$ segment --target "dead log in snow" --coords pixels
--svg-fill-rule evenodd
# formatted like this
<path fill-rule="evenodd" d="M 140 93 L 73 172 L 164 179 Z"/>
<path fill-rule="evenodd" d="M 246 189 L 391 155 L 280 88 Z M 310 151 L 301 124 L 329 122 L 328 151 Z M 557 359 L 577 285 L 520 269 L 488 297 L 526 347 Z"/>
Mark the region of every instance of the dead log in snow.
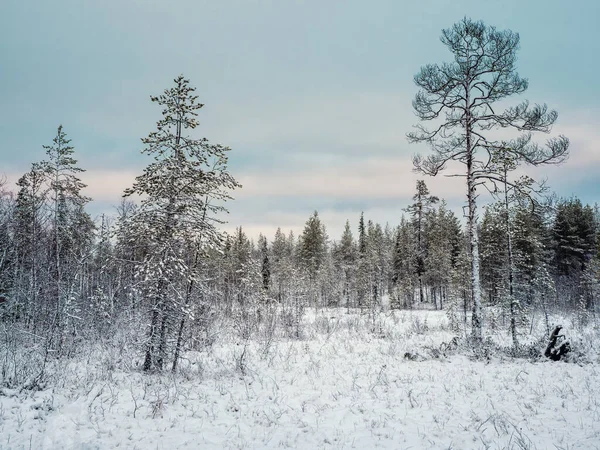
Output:
<path fill-rule="evenodd" d="M 571 350 L 570 342 L 566 341 L 562 342 L 557 348 L 557 345 L 560 339 L 565 339 L 565 336 L 559 334 L 562 328 L 561 324 L 555 327 L 555 328 L 550 337 L 550 339 L 545 351 L 544 355 L 553 361 L 558 361 Z"/>

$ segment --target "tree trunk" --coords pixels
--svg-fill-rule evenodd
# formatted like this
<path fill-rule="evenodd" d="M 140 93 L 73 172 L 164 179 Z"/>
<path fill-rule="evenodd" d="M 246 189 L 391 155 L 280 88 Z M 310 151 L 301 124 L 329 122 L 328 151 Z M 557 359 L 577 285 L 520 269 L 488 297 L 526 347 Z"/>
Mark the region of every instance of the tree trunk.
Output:
<path fill-rule="evenodd" d="M 479 247 L 479 242 L 477 226 L 476 199 L 476 181 L 473 172 L 473 154 L 471 130 L 471 116 L 470 111 L 467 106 L 465 120 L 466 142 L 467 164 L 467 187 L 468 209 L 468 233 L 470 246 L 471 260 L 471 279 L 472 287 L 471 291 L 472 301 L 472 338 L 476 347 L 480 347 L 483 340 L 481 302 L 480 268 Z M 469 90 L 467 86 L 466 93 L 466 100 L 465 104 L 469 106 Z"/>
<path fill-rule="evenodd" d="M 184 311 L 179 327 L 177 341 L 176 345 L 174 358 L 172 366 L 172 372 L 175 372 L 177 367 L 182 342 L 183 332 L 185 324 L 185 316 L 186 312 Z M 186 295 L 185 305 L 186 310 L 190 302 L 191 296 L 195 282 L 192 276 L 188 284 Z M 200 245 L 198 242 L 196 250 L 194 257 L 194 262 L 192 268 L 192 272 L 196 271 L 198 267 L 199 258 L 200 250 Z M 206 207 L 204 213 L 204 218 L 206 214 Z"/>
<path fill-rule="evenodd" d="M 158 304 L 153 309 L 152 314 L 151 323 L 149 332 L 148 341 L 143 368 L 145 372 L 151 371 L 153 367 L 153 363 L 155 350 L 157 331 L 159 317 Z"/>
<path fill-rule="evenodd" d="M 174 358 L 172 366 L 172 373 L 176 372 L 181 347 L 183 338 L 183 334 L 185 323 L 185 316 L 181 319 L 180 323 L 175 351 Z"/>
<path fill-rule="evenodd" d="M 512 243 L 510 221 L 507 178 L 507 169 L 505 164 L 504 173 L 504 193 L 506 220 L 507 255 L 507 265 L 509 285 L 510 317 L 510 327 L 514 349 L 518 349 L 517 328 L 517 310 L 518 306 L 514 297 L 513 280 L 513 266 Z"/>
<path fill-rule="evenodd" d="M 168 316 L 166 312 L 163 307 L 163 311 L 160 330 L 158 352 L 158 356 L 156 362 L 156 366 L 159 371 L 162 371 L 166 357 L 167 344 L 166 340 L 167 332 L 167 326 Z"/>

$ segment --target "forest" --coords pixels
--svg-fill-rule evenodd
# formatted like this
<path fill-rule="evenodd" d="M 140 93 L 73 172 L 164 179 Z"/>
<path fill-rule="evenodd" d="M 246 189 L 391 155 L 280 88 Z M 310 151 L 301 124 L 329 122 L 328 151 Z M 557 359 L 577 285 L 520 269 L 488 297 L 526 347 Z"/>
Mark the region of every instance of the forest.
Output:
<path fill-rule="evenodd" d="M 300 235 L 279 228 L 274 236 L 247 236 L 242 225 L 229 235 L 222 230 L 228 207 L 242 187 L 227 164 L 235 149 L 210 142 L 197 131 L 202 104 L 192 83 L 181 74 L 162 93 L 151 97 L 158 123 L 141 141 L 147 163 L 110 214 L 92 217 L 88 210 L 93 199 L 86 196 L 86 168 L 78 165 L 78 148 L 86 143 L 70 141 L 67 123 L 40 145 L 40 157 L 14 186 L 4 181 L 0 187 L 0 365 L 2 448 L 60 447 L 58 437 L 49 438 L 46 421 L 65 405 L 77 404 L 86 418 L 82 436 L 70 431 L 67 448 L 105 448 L 129 439 L 117 423 L 127 416 L 140 449 L 157 445 L 142 436 L 161 421 L 160 429 L 178 429 L 178 421 L 201 417 L 214 427 L 200 432 L 207 448 L 263 448 L 270 447 L 340 448 L 351 443 L 342 432 L 318 428 L 337 421 L 332 404 L 366 409 L 368 420 L 352 422 L 371 429 L 353 436 L 366 446 L 414 445 L 431 448 L 545 448 L 588 448 L 600 435 L 598 386 L 600 290 L 600 206 L 552 194 L 552 180 L 532 180 L 526 167 L 563 163 L 571 150 L 568 138 L 550 133 L 559 113 L 542 104 L 518 103 L 505 107 L 528 88 L 528 81 L 518 75 L 516 65 L 519 34 L 465 18 L 442 32 L 441 40 L 449 52 L 450 62 L 423 66 L 414 77 L 417 90 L 412 106 L 418 122 L 408 136 L 409 142 L 427 144 L 427 153 L 414 155 L 414 169 L 423 175 L 397 223 L 376 223 L 367 216 L 348 217 L 342 236 L 331 236 L 316 210 L 307 218 Z M 507 405 L 482 412 L 457 400 L 445 409 L 437 403 L 447 384 L 472 376 L 484 392 L 512 389 L 512 403 L 531 394 L 520 413 Z M 429 177 L 446 175 L 464 178 L 464 216 L 456 215 L 439 192 L 429 192 Z M 566 435 L 548 431 L 556 397 L 573 413 L 564 422 L 581 421 L 576 447 L 568 446 Z M 397 432 L 396 420 L 410 427 L 410 418 L 399 419 L 392 409 L 400 405 L 409 412 L 425 407 L 438 432 Z M 166 432 L 163 447 L 193 445 L 195 436 L 184 442 Z M 463 428 L 457 441 L 449 441 L 444 430 L 448 422 Z M 298 427 L 305 427 L 314 440 L 302 445 Z M 220 419 L 238 430 L 232 436 L 217 427 Z M 527 428 L 516 423 L 532 415 L 541 419 Z M 517 390 L 524 379 L 535 393 Z M 73 430 L 73 424 L 54 423 L 58 430 Z M 389 416 L 376 415 L 386 400 Z M 457 417 L 449 411 L 466 407 Z M 309 390 L 311 397 L 296 401 Z"/>

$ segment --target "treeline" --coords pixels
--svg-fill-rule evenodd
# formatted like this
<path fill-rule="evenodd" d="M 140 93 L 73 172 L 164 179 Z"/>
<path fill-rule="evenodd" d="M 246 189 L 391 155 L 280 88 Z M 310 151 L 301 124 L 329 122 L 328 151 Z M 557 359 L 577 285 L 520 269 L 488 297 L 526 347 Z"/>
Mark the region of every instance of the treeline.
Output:
<path fill-rule="evenodd" d="M 146 369 L 176 368 L 180 349 L 203 345 L 213 331 L 217 317 L 233 320 L 242 336 L 249 337 L 254 326 L 264 320 L 270 307 L 280 309 L 282 324 L 291 337 L 302 337 L 301 320 L 305 308 L 338 307 L 374 315 L 384 308 L 425 308 L 446 309 L 456 322 L 466 322 L 471 307 L 469 243 L 460 221 L 443 200 L 431 195 L 424 181 L 418 181 L 413 198 L 396 226 L 376 224 L 362 215 L 346 223 L 342 236 L 330 236 L 316 211 L 309 217 L 300 236 L 278 230 L 272 238 L 261 235 L 255 243 L 239 227 L 233 235 L 220 234 L 214 227 L 221 206 L 210 206 L 210 200 L 225 199 L 220 182 L 211 187 L 200 183 L 202 200 L 191 213 L 190 193 L 178 198 L 163 183 L 171 177 L 160 171 L 147 169 L 136 185 L 148 178 L 162 177 L 144 201 L 136 203 L 125 198 L 116 209 L 116 215 L 92 220 L 85 208 L 90 199 L 82 195 L 84 170 L 77 165 L 74 150 L 61 126 L 52 144 L 46 147 L 47 159 L 37 163 L 18 180 L 16 192 L 3 191 L 0 215 L 0 294 L 4 299 L 2 321 L 16 325 L 45 348 L 45 358 L 70 355 L 84 339 L 110 331 L 115 325 L 130 327 L 139 334 L 141 347 L 147 354 Z M 577 197 L 542 204 L 523 197 L 507 206 L 502 201 L 486 206 L 479 229 L 481 269 L 484 305 L 516 318 L 517 330 L 529 311 L 576 311 L 583 316 L 597 313 L 600 290 L 600 212 L 597 206 L 583 205 Z M 199 220 L 191 229 L 185 225 L 195 216 Z"/>
<path fill-rule="evenodd" d="M 397 226 L 383 225 L 365 219 L 362 214 L 353 228 L 348 220 L 341 238 L 330 238 L 316 211 L 309 217 L 300 236 L 287 235 L 278 229 L 272 242 L 262 234 L 255 245 L 240 229 L 227 239 L 223 257 L 226 293 L 236 292 L 235 298 L 266 297 L 283 305 L 290 304 L 299 294 L 304 296 L 306 306 L 375 309 L 388 305 L 392 308 L 428 308 L 443 309 L 445 305 L 470 310 L 469 254 L 468 241 L 459 220 L 444 202 L 430 196 L 424 181 L 418 181 L 413 203 L 406 208 L 406 214 Z M 485 305 L 510 309 L 510 298 L 514 297 L 520 310 L 565 311 L 596 312 L 600 293 L 600 211 L 597 206 L 583 205 L 578 198 L 569 198 L 543 204 L 531 203 L 529 199 L 513 204 L 507 212 L 501 202 L 486 206 L 479 232 L 482 281 Z M 508 258 L 508 237 L 512 240 L 512 268 Z M 234 280 L 255 280 L 250 284 L 236 283 L 228 284 Z M 512 277 L 513 293 L 509 292 Z"/>

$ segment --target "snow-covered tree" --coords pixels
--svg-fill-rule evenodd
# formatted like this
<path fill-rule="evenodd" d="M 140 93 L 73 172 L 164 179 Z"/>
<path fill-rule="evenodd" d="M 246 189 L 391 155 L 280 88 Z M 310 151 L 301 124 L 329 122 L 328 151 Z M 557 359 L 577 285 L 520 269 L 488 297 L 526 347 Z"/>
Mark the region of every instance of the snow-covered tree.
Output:
<path fill-rule="evenodd" d="M 416 192 L 412 198 L 414 202 L 405 210 L 410 214 L 416 238 L 416 249 L 415 268 L 419 286 L 419 299 L 422 303 L 425 299 L 423 289 L 423 276 L 426 271 L 425 264 L 427 252 L 427 243 L 425 240 L 425 215 L 432 210 L 434 204 L 438 202 L 438 197 L 431 196 L 424 180 L 418 180 L 416 184 Z"/>
<path fill-rule="evenodd" d="M 271 265 L 271 278 L 275 297 L 280 304 L 285 304 L 288 298 L 291 279 L 291 275 L 293 267 L 293 249 L 294 245 L 292 237 L 292 242 L 289 241 L 279 227 L 275 234 L 271 249 L 272 258 Z"/>
<path fill-rule="evenodd" d="M 320 219 L 316 210 L 306 222 L 304 229 L 299 242 L 299 259 L 301 267 L 306 271 L 310 286 L 311 298 L 313 305 L 317 306 L 317 280 L 321 267 L 324 263 L 327 251 L 327 236 L 325 228 Z"/>
<path fill-rule="evenodd" d="M 402 217 L 401 222 L 396 231 L 392 268 L 392 279 L 396 292 L 395 296 L 397 305 L 412 309 L 414 302 L 414 291 L 417 281 L 415 278 L 414 262 L 416 253 L 416 246 L 414 240 L 414 235 L 411 224 Z"/>
<path fill-rule="evenodd" d="M 52 335 L 56 334 L 58 339 L 54 345 L 60 352 L 67 327 L 74 334 L 81 301 L 85 295 L 76 280 L 81 280 L 85 277 L 79 270 L 84 268 L 83 261 L 90 258 L 93 238 L 94 225 L 89 215 L 85 212 L 84 207 L 91 199 L 83 195 L 81 191 L 87 186 L 78 177 L 85 170 L 77 166 L 77 161 L 74 157 L 74 150 L 61 124 L 51 146 L 44 146 L 48 159 L 40 163 L 39 167 L 45 178 L 47 202 L 50 217 L 52 242 L 51 249 L 51 282 L 49 286 L 49 297 L 53 298 L 55 310 L 52 322 Z"/>
<path fill-rule="evenodd" d="M 39 164 L 33 164 L 31 170 L 23 175 L 17 182 L 18 189 L 14 206 L 13 227 L 13 241 L 16 257 L 14 278 L 11 292 L 13 299 L 23 311 L 26 324 L 35 326 L 34 311 L 37 317 L 41 317 L 40 310 L 46 309 L 40 304 L 43 300 L 40 295 L 47 271 L 43 269 L 47 264 L 47 234 L 45 228 L 47 215 L 45 207 L 47 196 L 44 183 L 45 178 Z"/>
<path fill-rule="evenodd" d="M 487 303 L 491 305 L 497 305 L 504 294 L 506 290 L 506 232 L 503 219 L 504 209 L 502 205 L 497 203 L 493 203 L 485 208 L 480 228 L 480 233 L 481 243 L 480 248 L 482 288 L 486 295 Z"/>
<path fill-rule="evenodd" d="M 559 292 L 559 297 L 566 307 L 576 307 L 581 300 L 582 276 L 597 253 L 597 227 L 593 208 L 588 205 L 583 205 L 579 199 L 575 198 L 561 201 L 557 204 L 554 222 L 552 226 L 552 244 L 554 251 L 553 263 L 557 288 Z"/>
<path fill-rule="evenodd" d="M 415 77 L 415 83 L 420 88 L 412 104 L 416 113 L 421 121 L 437 121 L 430 130 L 419 124 L 416 131 L 409 133 L 408 137 L 410 142 L 427 142 L 434 152 L 426 158 L 417 155 L 414 159 L 415 168 L 422 173 L 434 176 L 447 167 L 450 160 L 464 164 L 465 169 L 462 175 L 466 179 L 468 209 L 467 226 L 470 247 L 471 267 L 472 338 L 477 347 L 483 341 L 483 322 L 481 307 L 480 267 L 477 204 L 477 187 L 494 180 L 495 173 L 489 171 L 489 161 L 499 149 L 509 148 L 517 163 L 539 164 L 562 161 L 566 156 L 569 142 L 564 136 L 549 140 L 544 148 L 532 142 L 532 131 L 549 132 L 558 115 L 555 111 L 549 111 L 546 105 L 530 105 L 527 101 L 498 113 L 495 104 L 509 96 L 522 93 L 528 88 L 528 81 L 519 76 L 515 68 L 516 56 L 519 45 L 519 35 L 509 30 L 501 31 L 484 23 L 465 18 L 448 29 L 442 31 L 441 41 L 450 50 L 454 59 L 449 63 L 425 65 Z M 509 128 L 522 133 L 508 145 L 505 141 L 497 142 L 488 131 L 494 128 Z"/>
<path fill-rule="evenodd" d="M 351 307 L 354 288 L 354 279 L 356 271 L 357 252 L 349 221 L 347 219 L 345 226 L 339 245 L 337 245 L 335 255 L 343 277 L 343 296 L 348 313 Z"/>
<path fill-rule="evenodd" d="M 261 234 L 259 237 L 259 243 L 258 245 L 260 253 L 261 265 L 261 271 L 262 277 L 263 287 L 265 291 L 269 291 L 271 284 L 271 273 L 269 251 L 268 247 L 268 243 L 266 237 Z"/>
<path fill-rule="evenodd" d="M 195 90 L 182 75 L 174 80 L 175 86 L 165 90 L 163 94 L 150 98 L 162 108 L 162 117 L 157 123 L 157 129 L 141 140 L 145 146 L 142 153 L 152 156 L 153 160 L 136 179 L 132 187 L 125 190 L 125 196 L 137 195 L 141 197 L 139 208 L 127 223 L 139 235 L 144 236 L 148 243 L 147 253 L 138 268 L 139 280 L 147 300 L 150 314 L 150 323 L 143 367 L 145 371 L 162 369 L 168 355 L 168 337 L 173 331 L 173 319 L 181 316 L 178 312 L 185 311 L 185 295 L 187 283 L 198 276 L 186 259 L 187 243 L 195 241 L 201 243 L 201 249 L 221 246 L 222 238 L 216 226 L 222 221 L 215 215 L 225 211 L 223 202 L 231 198 L 229 192 L 239 186 L 227 170 L 229 148 L 219 144 L 212 144 L 205 138 L 196 139 L 187 133 L 195 129 L 199 124 L 196 118 L 202 105 L 195 94 Z"/>
<path fill-rule="evenodd" d="M 447 208 L 446 203 L 442 200 L 437 208 L 430 211 L 426 216 L 426 226 L 425 230 L 428 247 L 424 265 L 426 269 L 424 278 L 431 291 L 434 307 L 442 308 L 447 298 L 452 272 L 455 268 L 456 260 L 463 244 L 462 231 L 459 222 L 455 215 Z"/>

